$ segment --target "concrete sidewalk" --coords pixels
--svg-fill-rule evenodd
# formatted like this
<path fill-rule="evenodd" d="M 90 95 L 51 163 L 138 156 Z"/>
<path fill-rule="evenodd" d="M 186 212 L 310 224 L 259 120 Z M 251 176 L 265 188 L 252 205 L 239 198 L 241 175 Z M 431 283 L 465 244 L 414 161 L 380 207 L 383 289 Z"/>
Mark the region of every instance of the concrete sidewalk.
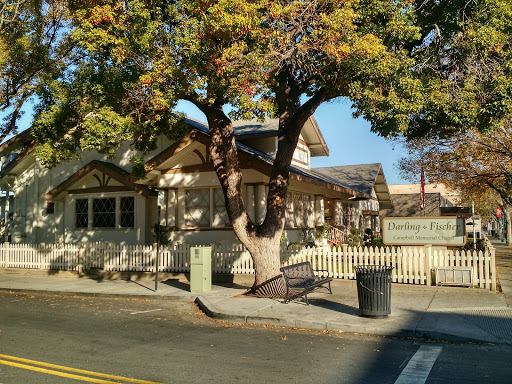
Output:
<path fill-rule="evenodd" d="M 7 270 L 0 270 L 0 291 L 40 291 L 56 294 L 93 296 L 115 296 L 145 298 L 160 300 L 179 300 L 196 301 L 203 311 L 212 318 L 239 323 L 252 323 L 320 330 L 327 330 L 383 336 L 410 337 L 452 341 L 469 341 L 512 345 L 512 308 L 507 306 L 506 294 L 494 293 L 481 289 L 468 288 L 412 286 L 401 284 L 392 284 L 391 316 L 383 319 L 362 318 L 358 314 L 358 301 L 355 281 L 333 281 L 333 295 L 319 292 L 310 295 L 310 306 L 299 300 L 286 304 L 274 299 L 261 299 L 242 296 L 247 287 L 230 284 L 212 286 L 212 291 L 200 295 L 190 293 L 188 283 L 175 280 L 169 280 L 158 283 L 158 290 L 154 292 L 154 281 L 98 280 L 83 278 L 68 278 L 49 276 L 20 275 Z"/>

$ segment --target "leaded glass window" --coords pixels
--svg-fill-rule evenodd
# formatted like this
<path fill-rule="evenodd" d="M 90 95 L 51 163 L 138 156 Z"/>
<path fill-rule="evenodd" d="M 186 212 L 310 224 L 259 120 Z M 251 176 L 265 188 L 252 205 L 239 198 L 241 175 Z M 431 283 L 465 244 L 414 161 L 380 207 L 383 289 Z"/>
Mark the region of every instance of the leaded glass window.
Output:
<path fill-rule="evenodd" d="M 102 228 L 115 228 L 115 218 L 116 214 L 115 207 L 116 198 L 103 198 L 101 199 L 93 199 L 93 227 Z"/>
<path fill-rule="evenodd" d="M 225 206 L 224 195 L 222 189 L 214 189 L 213 193 L 214 207 L 214 221 L 213 226 L 217 227 L 218 226 L 229 226 L 229 220 Z"/>
<path fill-rule="evenodd" d="M 134 197 L 121 197 L 120 200 L 120 227 L 125 228 L 134 228 Z"/>
<path fill-rule="evenodd" d="M 185 191 L 185 202 L 186 206 L 185 213 L 185 222 L 186 226 L 197 227 L 210 227 L 210 188 L 206 189 L 193 189 Z"/>
<path fill-rule="evenodd" d="M 302 196 L 300 193 L 296 193 L 293 195 L 294 209 L 295 227 L 299 228 L 303 227 L 304 217 L 304 210 Z"/>
<path fill-rule="evenodd" d="M 314 226 L 314 203 L 312 199 L 311 195 L 305 195 L 307 194 L 303 195 L 304 219 L 304 227 L 309 228 L 315 227 Z"/>
<path fill-rule="evenodd" d="M 87 228 L 88 226 L 88 199 L 77 199 L 75 202 L 75 224 L 76 228 Z"/>

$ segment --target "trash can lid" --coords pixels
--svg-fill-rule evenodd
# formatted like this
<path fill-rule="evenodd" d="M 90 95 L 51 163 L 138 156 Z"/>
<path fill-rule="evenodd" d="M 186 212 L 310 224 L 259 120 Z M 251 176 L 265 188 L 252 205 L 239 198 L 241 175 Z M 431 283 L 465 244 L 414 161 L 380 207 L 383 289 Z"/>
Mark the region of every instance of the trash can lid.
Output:
<path fill-rule="evenodd" d="M 352 268 L 357 272 L 377 272 L 390 271 L 394 268 L 392 266 L 372 265 L 357 265 Z"/>

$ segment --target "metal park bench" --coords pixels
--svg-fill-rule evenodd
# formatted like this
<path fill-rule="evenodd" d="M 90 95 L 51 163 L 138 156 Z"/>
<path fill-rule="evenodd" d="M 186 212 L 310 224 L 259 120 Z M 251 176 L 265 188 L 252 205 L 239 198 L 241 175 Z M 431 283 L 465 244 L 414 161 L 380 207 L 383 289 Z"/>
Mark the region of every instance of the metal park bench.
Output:
<path fill-rule="evenodd" d="M 325 287 L 332 295 L 331 284 L 332 278 L 330 277 L 322 278 L 314 275 L 314 272 L 310 262 L 304 262 L 287 266 L 280 268 L 286 284 L 286 294 L 284 298 L 284 303 L 286 303 L 293 298 L 303 296 L 308 306 L 309 304 L 307 294 L 313 292 L 316 288 Z"/>

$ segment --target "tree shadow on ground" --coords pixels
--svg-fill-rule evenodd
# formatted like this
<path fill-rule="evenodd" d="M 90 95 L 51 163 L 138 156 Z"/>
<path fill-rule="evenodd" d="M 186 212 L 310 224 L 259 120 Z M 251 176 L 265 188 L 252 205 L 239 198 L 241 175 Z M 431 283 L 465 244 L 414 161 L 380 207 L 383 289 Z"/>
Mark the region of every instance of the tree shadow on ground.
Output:
<path fill-rule="evenodd" d="M 310 306 L 313 306 L 334 311 L 343 313 L 354 316 L 359 316 L 359 308 L 336 302 L 324 299 L 314 298 L 308 298 Z M 305 301 L 303 305 L 306 305 Z"/>
<path fill-rule="evenodd" d="M 189 291 L 190 289 L 190 285 L 189 283 L 185 283 L 181 281 L 178 279 L 168 279 L 160 282 L 165 285 L 174 287 L 182 290 Z"/>

